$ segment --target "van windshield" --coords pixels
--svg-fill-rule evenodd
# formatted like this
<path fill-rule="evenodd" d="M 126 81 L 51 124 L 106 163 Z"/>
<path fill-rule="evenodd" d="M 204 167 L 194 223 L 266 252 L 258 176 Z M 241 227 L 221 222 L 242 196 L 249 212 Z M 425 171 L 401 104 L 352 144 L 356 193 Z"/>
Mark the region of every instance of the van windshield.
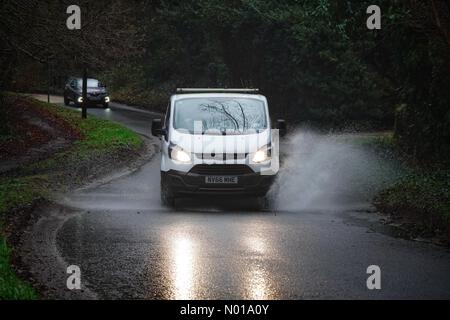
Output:
<path fill-rule="evenodd" d="M 190 133 L 217 135 L 234 135 L 256 133 L 267 129 L 267 120 L 265 107 L 262 101 L 256 99 L 246 98 L 223 98 L 215 97 L 213 98 L 188 98 L 176 101 L 174 111 L 174 121 L 173 125 L 175 129 L 189 132 Z"/>

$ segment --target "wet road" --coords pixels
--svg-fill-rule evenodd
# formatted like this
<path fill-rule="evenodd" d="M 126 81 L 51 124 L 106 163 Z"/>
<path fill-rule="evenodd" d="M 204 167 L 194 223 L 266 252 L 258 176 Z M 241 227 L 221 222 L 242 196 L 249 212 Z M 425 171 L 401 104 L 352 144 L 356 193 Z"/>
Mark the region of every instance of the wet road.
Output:
<path fill-rule="evenodd" d="M 380 223 L 380 218 L 357 192 L 349 193 L 330 185 L 338 173 L 326 175 L 322 173 L 340 164 L 320 165 L 321 181 L 311 178 L 311 167 L 305 167 L 306 189 L 295 189 L 301 182 L 282 184 L 273 211 L 254 211 L 254 204 L 244 199 L 188 199 L 180 202 L 176 211 L 161 207 L 159 200 L 159 156 L 134 172 L 101 185 L 64 195 L 57 205 L 45 209 L 44 217 L 31 229 L 29 263 L 34 265 L 32 274 L 50 288 L 49 297 L 79 298 L 78 294 L 65 289 L 66 267 L 71 264 L 80 266 L 85 297 L 101 298 L 188 299 L 324 299 L 450 298 L 450 250 L 429 244 L 394 237 L 391 229 Z M 156 115 L 113 106 L 110 110 L 91 109 L 90 113 L 120 122 L 140 133 L 149 135 L 151 118 Z M 381 290 L 368 290 L 366 286 L 368 265 L 378 265 L 381 269 Z M 307 194 L 311 201 L 299 203 L 283 196 L 290 194 L 298 198 Z M 309 186 L 314 184 L 320 192 L 313 193 Z M 313 157 L 311 163 L 322 163 Z M 361 168 L 362 175 L 368 170 Z"/>

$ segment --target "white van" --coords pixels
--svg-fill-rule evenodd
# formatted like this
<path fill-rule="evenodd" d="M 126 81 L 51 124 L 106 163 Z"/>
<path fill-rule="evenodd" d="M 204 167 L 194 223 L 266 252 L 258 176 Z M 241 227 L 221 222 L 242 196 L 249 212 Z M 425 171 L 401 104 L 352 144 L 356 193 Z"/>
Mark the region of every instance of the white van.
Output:
<path fill-rule="evenodd" d="M 161 138 L 161 200 L 164 205 L 173 205 L 176 198 L 188 195 L 209 195 L 207 194 L 265 197 L 279 169 L 278 144 L 278 137 L 285 135 L 286 127 L 284 120 L 277 120 L 276 130 L 272 130 L 267 99 L 256 89 L 177 89 L 177 93 L 171 96 L 164 120 L 154 119 L 152 125 L 152 134 Z"/>

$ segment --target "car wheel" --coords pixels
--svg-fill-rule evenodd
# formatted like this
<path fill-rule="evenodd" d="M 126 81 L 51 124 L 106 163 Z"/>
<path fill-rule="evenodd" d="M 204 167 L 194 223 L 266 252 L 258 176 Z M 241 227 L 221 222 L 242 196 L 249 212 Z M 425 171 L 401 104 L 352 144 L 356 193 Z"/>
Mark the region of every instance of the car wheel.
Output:
<path fill-rule="evenodd" d="M 64 98 L 64 104 L 65 106 L 69 106 L 70 102 L 70 101 L 65 95 Z"/>
<path fill-rule="evenodd" d="M 161 197 L 161 201 L 162 205 L 170 207 L 173 207 L 175 204 L 175 197 L 172 191 L 167 182 L 167 178 L 163 175 L 161 175 L 161 194 L 160 192 Z"/>

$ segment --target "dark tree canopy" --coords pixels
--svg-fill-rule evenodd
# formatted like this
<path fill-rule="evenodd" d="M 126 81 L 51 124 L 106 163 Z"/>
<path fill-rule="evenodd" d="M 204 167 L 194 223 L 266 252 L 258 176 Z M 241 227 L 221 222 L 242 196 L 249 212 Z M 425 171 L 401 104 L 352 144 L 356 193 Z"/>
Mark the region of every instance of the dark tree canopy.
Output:
<path fill-rule="evenodd" d="M 2 0 L 0 4 L 0 39 L 2 43 L 1 56 L 1 62 L 6 71 L 2 73 L 0 85 L 5 86 L 22 56 L 45 65 L 50 62 L 55 66 L 65 69 L 76 68 L 83 64 L 93 68 L 104 68 L 113 60 L 126 57 L 137 52 L 136 41 L 136 33 L 130 19 L 133 8 L 127 5 L 127 1 L 118 0 L 110 1 L 92 1 L 82 0 L 76 2 L 82 9 L 82 30 L 69 30 L 66 25 L 66 21 L 69 16 L 66 12 L 68 6 L 72 4 L 72 1 Z"/>
<path fill-rule="evenodd" d="M 51 58 L 55 66 L 54 76 L 68 77 L 79 69 L 80 64 L 90 64 L 97 75 L 109 84 L 114 98 L 163 110 L 168 96 L 176 86 L 199 86 L 258 87 L 268 96 L 273 115 L 286 117 L 292 122 L 308 121 L 336 127 L 344 127 L 356 124 L 363 127 L 394 128 L 400 145 L 419 160 L 445 159 L 449 151 L 450 53 L 450 9 L 447 0 L 376 0 L 382 11 L 382 30 L 368 30 L 366 26 L 367 8 L 374 1 L 364 0 L 282 0 L 204 0 L 182 1 L 148 0 L 132 1 L 78 1 L 85 13 L 82 32 L 69 32 L 65 27 L 67 1 L 23 1 L 3 0 L 0 4 L 0 39 L 4 44 L 1 57 L 3 87 L 13 79 L 17 90 L 23 74 L 41 74 L 38 67 L 24 63 L 25 57 L 44 62 Z"/>

